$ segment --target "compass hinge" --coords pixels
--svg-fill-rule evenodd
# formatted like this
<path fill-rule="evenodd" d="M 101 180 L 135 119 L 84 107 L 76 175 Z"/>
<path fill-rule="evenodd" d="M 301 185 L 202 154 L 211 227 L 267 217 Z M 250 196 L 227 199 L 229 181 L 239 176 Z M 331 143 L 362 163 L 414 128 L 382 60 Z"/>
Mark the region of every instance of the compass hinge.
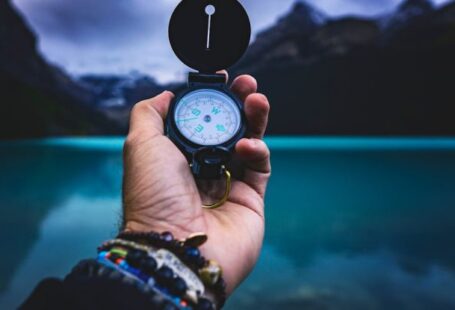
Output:
<path fill-rule="evenodd" d="M 226 75 L 224 74 L 209 74 L 190 72 L 189 75 L 188 80 L 189 86 L 191 86 L 199 84 L 220 84 L 224 85 L 226 82 Z"/>

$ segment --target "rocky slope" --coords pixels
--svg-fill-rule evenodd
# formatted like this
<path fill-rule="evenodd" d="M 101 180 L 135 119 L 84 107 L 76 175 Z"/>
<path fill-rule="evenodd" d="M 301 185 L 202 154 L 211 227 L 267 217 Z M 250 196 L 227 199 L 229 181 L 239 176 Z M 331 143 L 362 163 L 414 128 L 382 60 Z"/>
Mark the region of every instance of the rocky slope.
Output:
<path fill-rule="evenodd" d="M 108 134 L 120 131 L 120 126 L 110 121 L 100 112 L 92 109 L 93 96 L 92 92 L 75 82 L 59 69 L 47 63 L 37 51 L 37 43 L 36 38 L 24 20 L 8 0 L 0 2 L 0 85 L 1 89 L 0 100 L 0 138 L 16 138 L 68 134 Z"/>
<path fill-rule="evenodd" d="M 133 105 L 137 102 L 144 99 L 149 98 L 165 90 L 163 86 L 158 84 L 153 78 L 139 73 L 133 73 L 129 75 L 86 75 L 79 78 L 78 82 L 90 90 L 94 94 L 96 103 L 99 108 L 112 108 L 129 107 Z"/>
<path fill-rule="evenodd" d="M 269 96 L 273 105 L 269 133 L 276 134 L 413 135 L 455 135 L 455 94 L 453 86 L 453 73 L 455 69 L 455 3 L 450 4 L 436 10 L 430 2 L 425 0 L 408 0 L 401 4 L 393 14 L 373 20 L 351 17 L 334 20 L 311 19 L 320 14 L 306 4 L 297 3 L 289 14 L 281 19 L 275 26 L 262 33 L 241 62 L 233 71 L 237 74 L 248 72 L 256 76 L 261 86 L 261 90 Z M 306 19 L 306 23 L 295 24 L 296 15 Z"/>

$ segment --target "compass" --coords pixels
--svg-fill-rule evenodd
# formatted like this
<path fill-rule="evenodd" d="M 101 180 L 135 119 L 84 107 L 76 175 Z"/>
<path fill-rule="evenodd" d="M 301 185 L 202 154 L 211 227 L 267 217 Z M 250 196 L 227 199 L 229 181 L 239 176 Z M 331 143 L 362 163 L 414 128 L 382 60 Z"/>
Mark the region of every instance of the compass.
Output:
<path fill-rule="evenodd" d="M 166 123 L 166 130 L 169 137 L 183 153 L 187 158 L 196 178 L 203 179 L 220 179 L 226 172 L 226 167 L 232 156 L 236 143 L 245 136 L 246 124 L 242 102 L 232 93 L 226 85 L 226 75 L 217 73 L 217 71 L 231 67 L 242 57 L 248 47 L 251 33 L 251 28 L 248 16 L 242 5 L 236 0 L 182 0 L 176 8 L 171 18 L 169 29 L 169 37 L 172 48 L 177 56 L 183 63 L 198 71 L 189 73 L 187 87 L 172 100 Z"/>
<path fill-rule="evenodd" d="M 224 93 L 218 90 L 210 89 L 199 89 L 187 94 L 182 98 L 181 102 L 176 108 L 174 115 L 177 128 L 184 137 L 193 143 L 203 146 L 207 146 L 220 145 L 229 141 L 240 129 L 242 122 L 241 112 L 236 102 Z"/>

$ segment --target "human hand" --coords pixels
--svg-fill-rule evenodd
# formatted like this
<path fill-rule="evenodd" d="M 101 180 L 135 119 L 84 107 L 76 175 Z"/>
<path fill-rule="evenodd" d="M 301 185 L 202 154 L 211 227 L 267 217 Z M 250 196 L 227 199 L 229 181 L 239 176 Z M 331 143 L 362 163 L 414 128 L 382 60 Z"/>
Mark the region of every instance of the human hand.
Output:
<path fill-rule="evenodd" d="M 203 232 L 210 237 L 201 249 L 205 257 L 216 261 L 223 267 L 223 274 L 227 284 L 227 294 L 231 293 L 249 273 L 257 262 L 262 245 L 264 233 L 264 197 L 271 170 L 269 149 L 262 140 L 268 122 L 269 104 L 265 96 L 257 93 L 257 84 L 254 78 L 244 75 L 235 79 L 231 86 L 232 91 L 244 102 L 244 108 L 248 124 L 247 136 L 236 144 L 236 158 L 243 171 L 242 176 L 233 180 L 231 193 L 227 202 L 220 209 L 210 210 L 202 208 L 202 195 L 199 191 L 186 159 L 180 151 L 164 133 L 164 122 L 173 96 L 172 92 L 165 92 L 153 98 L 136 104 L 131 115 L 130 130 L 124 146 L 124 174 L 123 187 L 124 227 L 126 231 L 147 232 L 152 230 L 159 232 L 170 231 L 177 239 L 185 239 L 190 233 Z"/>

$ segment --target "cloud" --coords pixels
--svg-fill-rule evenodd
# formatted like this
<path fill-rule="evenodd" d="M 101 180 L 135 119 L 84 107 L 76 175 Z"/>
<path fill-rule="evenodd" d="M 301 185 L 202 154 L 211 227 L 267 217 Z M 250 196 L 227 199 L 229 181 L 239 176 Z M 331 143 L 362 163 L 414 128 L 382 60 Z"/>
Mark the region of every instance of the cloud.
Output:
<path fill-rule="evenodd" d="M 161 0 L 148 1 L 140 0 L 125 0 L 115 1 L 99 0 L 95 1 L 89 0 L 68 1 L 54 0 L 15 0 L 16 5 L 24 12 L 31 23 L 41 35 L 47 38 L 59 38 L 77 44 L 109 45 L 118 42 L 132 43 L 139 37 L 148 36 L 155 37 L 158 29 L 168 20 L 164 14 L 172 9 L 171 1 Z"/>
<path fill-rule="evenodd" d="M 39 47 L 42 53 L 52 62 L 63 67 L 69 72 L 77 75 L 88 73 L 117 73 L 122 74 L 135 70 L 159 76 L 163 80 L 170 80 L 175 79 L 175 73 L 184 68 L 173 55 L 168 43 L 167 34 L 167 27 L 168 19 L 176 4 L 176 0 L 123 0 L 115 1 L 99 0 L 95 1 L 89 0 L 68 1 L 54 0 L 15 0 L 15 4 L 24 14 L 39 37 Z"/>

